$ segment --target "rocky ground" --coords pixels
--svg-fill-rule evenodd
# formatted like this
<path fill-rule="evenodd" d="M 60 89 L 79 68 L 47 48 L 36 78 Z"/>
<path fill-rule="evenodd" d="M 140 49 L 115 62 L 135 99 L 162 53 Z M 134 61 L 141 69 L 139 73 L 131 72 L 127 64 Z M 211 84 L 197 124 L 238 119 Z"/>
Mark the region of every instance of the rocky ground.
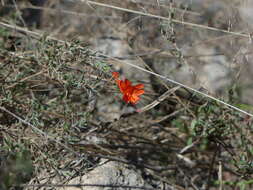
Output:
<path fill-rule="evenodd" d="M 1 145 L 6 148 L 2 152 L 7 153 L 11 143 L 17 144 L 16 150 L 29 150 L 31 154 L 29 158 L 34 168 L 29 177 L 24 178 L 29 186 L 24 189 L 80 189 L 80 183 L 83 189 L 210 189 L 251 189 L 251 160 L 252 156 L 251 127 L 251 118 L 208 100 L 184 89 L 179 86 L 130 66 L 129 63 L 159 74 L 251 112 L 253 102 L 252 95 L 253 91 L 252 80 L 253 72 L 251 31 L 253 27 L 252 14 L 253 4 L 249 1 L 228 0 L 216 1 L 211 0 L 143 1 L 127 1 L 102 0 L 85 2 L 80 0 L 38 1 L 34 0 L 14 2 L 5 0 L 1 2 L 0 12 L 1 22 L 24 27 L 36 33 L 36 39 L 28 32 L 12 28 L 11 32 L 1 37 L 1 48 L 6 51 L 1 52 L 0 62 L 5 71 L 0 75 L 0 79 L 22 76 L 19 82 L 25 85 L 28 91 L 18 90 L 19 85 L 2 82 L 2 107 L 12 111 L 54 137 L 45 139 L 32 131 L 27 130 L 27 124 L 22 123 L 19 119 L 7 118 L 8 113 L 1 108 Z M 136 106 L 123 103 L 111 76 L 111 71 L 118 71 L 121 76 L 145 85 L 145 94 Z M 52 39 L 44 42 L 37 34 L 49 35 Z M 9 156 L 3 156 L 3 166 L 8 169 Z M 5 66 L 10 62 L 17 63 L 12 67 Z M 60 40 L 69 41 L 68 45 L 63 45 Z M 103 54 L 110 57 L 106 59 L 98 54 Z M 18 160 L 15 155 L 9 160 Z M 30 71 L 30 63 L 35 64 Z M 4 93 L 13 88 L 10 94 Z M 34 75 L 39 78 L 30 80 Z M 62 144 L 67 145 L 70 150 L 65 148 Z M 17 131 L 19 138 L 14 138 Z M 50 88 L 49 92 L 43 91 Z"/>

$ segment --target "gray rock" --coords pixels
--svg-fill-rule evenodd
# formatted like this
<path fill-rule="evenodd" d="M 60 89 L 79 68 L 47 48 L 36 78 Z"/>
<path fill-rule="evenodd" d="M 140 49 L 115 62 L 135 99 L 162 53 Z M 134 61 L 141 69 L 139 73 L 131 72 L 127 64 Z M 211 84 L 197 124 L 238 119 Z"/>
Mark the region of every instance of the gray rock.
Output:
<path fill-rule="evenodd" d="M 244 0 L 241 4 L 239 8 L 239 13 L 243 21 L 252 29 L 253 29 L 253 2 L 252 0 Z"/>
<path fill-rule="evenodd" d="M 90 184 L 99 185 L 97 186 L 84 186 L 83 185 L 82 190 L 129 190 L 132 188 L 122 188 L 118 186 L 136 186 L 150 188 L 145 182 L 141 175 L 139 174 L 134 170 L 129 168 L 125 165 L 114 161 L 104 161 L 104 163 L 97 167 L 96 168 L 85 175 L 80 177 L 77 177 L 71 180 L 68 184 Z M 81 188 L 79 187 L 67 187 L 63 188 L 59 188 L 58 190 L 78 190 Z M 108 186 L 109 187 L 104 187 L 104 186 Z M 103 186 L 98 186 L 101 185 Z"/>
<path fill-rule="evenodd" d="M 226 57 L 222 55 L 216 55 L 218 52 L 212 47 L 200 45 L 193 49 L 189 49 L 181 50 L 187 55 L 193 55 L 193 56 L 192 59 L 186 59 L 179 62 L 174 58 L 154 61 L 153 67 L 156 71 L 162 75 L 188 86 L 197 89 L 202 89 L 202 88 L 206 89 L 209 93 L 214 94 L 219 94 L 223 91 L 225 87 L 229 86 L 231 82 L 231 78 L 229 77 L 230 73 L 230 65 Z M 204 55 L 199 57 L 194 55 Z M 206 55 L 215 55 L 213 56 L 204 56 Z"/>
<path fill-rule="evenodd" d="M 213 94 L 218 94 L 222 91 L 224 91 L 224 88 L 229 86 L 231 82 L 231 78 L 229 77 L 230 73 L 230 64 L 227 59 L 224 55 L 218 55 L 214 56 L 205 56 L 198 58 L 198 64 L 194 65 L 195 69 L 195 70 L 199 70 L 197 76 L 201 85 L 201 87 L 203 87 Z M 205 46 L 199 46 L 196 50 L 196 54 L 199 55 L 214 55 L 218 53 L 215 49 L 216 48 Z"/>

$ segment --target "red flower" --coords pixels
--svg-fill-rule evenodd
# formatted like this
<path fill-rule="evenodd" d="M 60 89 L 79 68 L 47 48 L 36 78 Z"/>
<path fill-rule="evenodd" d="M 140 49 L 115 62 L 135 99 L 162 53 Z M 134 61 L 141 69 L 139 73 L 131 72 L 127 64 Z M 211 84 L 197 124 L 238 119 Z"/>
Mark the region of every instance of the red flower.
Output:
<path fill-rule="evenodd" d="M 126 103 L 130 103 L 135 104 L 140 100 L 140 98 L 139 96 L 143 94 L 145 91 L 143 90 L 144 86 L 143 84 L 139 84 L 132 86 L 132 84 L 128 79 L 122 80 L 119 79 L 119 73 L 117 72 L 112 72 L 113 77 L 114 77 L 117 84 L 120 90 L 123 95 L 123 99 Z"/>

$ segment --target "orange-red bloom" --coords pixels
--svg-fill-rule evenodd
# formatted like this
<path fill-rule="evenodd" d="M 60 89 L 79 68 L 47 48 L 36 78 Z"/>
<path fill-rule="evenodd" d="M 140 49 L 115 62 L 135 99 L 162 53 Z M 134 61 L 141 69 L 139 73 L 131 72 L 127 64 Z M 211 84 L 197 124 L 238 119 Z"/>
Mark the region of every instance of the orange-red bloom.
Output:
<path fill-rule="evenodd" d="M 114 77 L 117 84 L 120 90 L 123 95 L 123 99 L 126 103 L 130 103 L 135 104 L 140 100 L 140 98 L 139 96 L 143 94 L 145 91 L 143 90 L 144 86 L 143 84 L 139 84 L 132 86 L 132 84 L 128 79 L 122 80 L 119 79 L 119 73 L 117 72 L 112 72 L 113 77 Z"/>

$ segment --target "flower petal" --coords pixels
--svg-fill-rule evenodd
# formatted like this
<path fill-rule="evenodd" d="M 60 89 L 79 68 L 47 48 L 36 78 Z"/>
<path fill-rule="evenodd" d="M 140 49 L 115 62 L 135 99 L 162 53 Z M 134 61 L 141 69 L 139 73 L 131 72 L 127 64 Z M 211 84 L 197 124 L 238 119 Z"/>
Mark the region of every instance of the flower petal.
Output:
<path fill-rule="evenodd" d="M 134 95 L 139 96 L 143 94 L 144 94 L 145 91 L 143 90 L 136 90 L 136 88 L 133 92 Z"/>
<path fill-rule="evenodd" d="M 143 89 L 144 87 L 144 85 L 142 84 L 138 84 L 132 87 L 135 87 L 133 88 L 139 89 Z"/>
<path fill-rule="evenodd" d="M 123 95 L 123 100 L 127 103 L 131 102 L 130 101 L 130 97 L 126 94 Z"/>
<path fill-rule="evenodd" d="M 125 103 L 129 103 L 136 104 L 140 99 L 140 97 L 139 96 L 143 94 L 145 92 L 144 90 L 144 86 L 143 84 L 139 84 L 132 86 L 132 84 L 128 79 L 122 80 L 119 79 L 119 73 L 117 72 L 112 72 L 113 77 L 114 77 L 117 84 L 120 90 L 120 91 L 123 95 L 123 101 L 127 102 Z"/>
<path fill-rule="evenodd" d="M 132 87 L 131 84 L 131 82 L 127 79 L 125 79 L 125 83 L 127 87 Z"/>
<path fill-rule="evenodd" d="M 112 72 L 112 76 L 116 79 L 120 78 L 119 77 L 119 73 L 117 72 Z"/>
<path fill-rule="evenodd" d="M 132 95 L 134 96 L 131 96 L 130 101 L 131 103 L 135 104 L 139 101 L 140 97 L 136 96 Z"/>
<path fill-rule="evenodd" d="M 125 83 L 125 81 L 120 80 L 119 83 L 119 87 L 122 94 L 126 91 L 127 87 Z"/>
<path fill-rule="evenodd" d="M 124 93 L 126 93 L 124 92 L 132 88 L 131 83 L 129 80 L 125 79 L 124 81 L 120 80 L 120 82 L 119 87 L 121 92 Z"/>

